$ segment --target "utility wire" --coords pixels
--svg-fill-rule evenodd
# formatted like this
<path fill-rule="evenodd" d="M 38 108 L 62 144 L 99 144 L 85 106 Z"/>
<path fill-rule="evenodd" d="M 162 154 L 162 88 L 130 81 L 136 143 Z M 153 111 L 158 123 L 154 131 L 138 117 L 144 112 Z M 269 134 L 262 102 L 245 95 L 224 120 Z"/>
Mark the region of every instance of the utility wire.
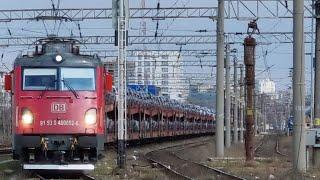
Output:
<path fill-rule="evenodd" d="M 1 58 L 1 62 L 2 66 L 6 68 L 8 71 L 9 73 L 10 71 L 10 70 L 3 61 L 4 55 L 4 53 L 2 53 Z"/>
<path fill-rule="evenodd" d="M 156 29 L 154 37 L 155 35 L 155 40 L 158 36 L 158 32 L 159 24 L 159 20 L 158 18 L 156 25 Z M 160 0 L 158 0 L 157 7 L 157 15 L 155 16 L 158 16 L 160 7 Z"/>
<path fill-rule="evenodd" d="M 7 24 L 6 22 L 6 24 L 8 33 L 10 36 L 11 37 L 12 37 L 12 33 L 10 29 Z"/>
<path fill-rule="evenodd" d="M 48 30 L 44 21 L 43 19 L 42 22 L 46 32 L 46 35 L 49 36 Z"/>

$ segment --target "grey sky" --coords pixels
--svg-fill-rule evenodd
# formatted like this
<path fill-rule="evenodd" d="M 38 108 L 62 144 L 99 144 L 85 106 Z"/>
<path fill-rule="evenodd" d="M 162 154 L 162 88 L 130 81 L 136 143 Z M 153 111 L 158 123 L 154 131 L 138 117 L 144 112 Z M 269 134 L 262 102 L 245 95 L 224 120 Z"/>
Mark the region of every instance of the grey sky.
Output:
<path fill-rule="evenodd" d="M 274 65 L 271 70 L 271 78 L 275 80 L 279 89 L 283 89 L 292 83 L 288 77 L 289 69 L 292 65 L 292 44 L 274 44 L 267 46 L 257 46 L 257 72 L 264 70 L 265 66 L 263 60 L 262 55 L 264 51 L 268 51 L 267 61 L 269 66 Z M 180 19 L 168 20 L 160 21 L 159 29 L 168 29 L 162 33 L 169 35 L 194 34 L 200 34 L 193 31 L 201 29 L 206 29 L 210 32 L 206 33 L 215 35 L 215 23 L 207 19 Z M 12 32 L 14 36 L 45 36 L 46 32 L 42 22 L 25 22 L 17 21 L 8 23 L 0 23 L 0 37 L 8 37 L 8 27 Z M 51 0 L 1 0 L 1 9 L 19 9 L 42 8 L 51 8 Z M 98 21 L 85 21 L 80 23 L 84 35 L 109 35 L 114 33 L 111 27 L 111 21 L 100 20 Z M 111 0 L 60 0 L 60 8 L 84 8 L 111 7 Z M 258 20 L 260 30 L 264 32 L 269 31 L 292 31 L 292 20 L 276 19 L 270 20 Z M 198 7 L 213 7 L 217 6 L 217 1 L 207 0 L 160 0 L 161 7 L 180 7 L 184 5 Z M 245 32 L 246 30 L 248 21 L 226 20 L 225 25 L 226 25 L 225 32 Z M 10 65 L 16 56 L 18 52 L 11 52 L 21 49 L 21 47 L 0 48 L 0 52 L 4 52 L 5 57 L 4 62 Z M 70 35 L 71 31 L 76 35 L 78 34 L 76 23 L 62 23 L 59 33 L 59 35 Z M 153 36 L 156 26 L 156 22 L 147 19 L 147 33 Z M 138 20 L 132 20 L 130 34 L 139 34 L 138 30 L 140 25 Z M 215 49 L 215 45 L 185 45 L 183 49 L 196 49 L 200 47 Z M 238 49 L 238 59 L 242 62 L 243 50 L 242 45 L 237 45 L 233 47 Z M 146 7 L 156 7 L 158 0 L 146 0 Z M 172 45 L 161 45 L 161 49 L 174 49 L 178 50 L 180 46 Z M 141 0 L 130 0 L 131 7 L 138 7 Z M 307 69 L 307 73 L 310 73 L 310 56 L 306 56 Z M 45 22 L 49 32 L 54 28 L 53 22 Z M 305 30 L 310 32 L 310 20 L 305 21 Z M 209 75 L 208 69 L 202 70 L 199 67 L 191 71 L 207 72 Z M 114 49 L 114 47 L 110 46 L 103 47 L 99 45 L 99 48 Z M 215 57 L 207 57 L 203 59 L 215 61 Z M 257 78 L 265 78 L 267 74 L 262 74 Z M 310 52 L 310 46 L 306 46 L 306 52 Z M 128 47 L 132 49 L 139 48 L 137 47 Z M 309 74 L 305 77 L 310 80 Z M 159 46 L 152 46 L 155 48 L 159 48 Z M 214 78 L 212 81 L 215 82 Z"/>

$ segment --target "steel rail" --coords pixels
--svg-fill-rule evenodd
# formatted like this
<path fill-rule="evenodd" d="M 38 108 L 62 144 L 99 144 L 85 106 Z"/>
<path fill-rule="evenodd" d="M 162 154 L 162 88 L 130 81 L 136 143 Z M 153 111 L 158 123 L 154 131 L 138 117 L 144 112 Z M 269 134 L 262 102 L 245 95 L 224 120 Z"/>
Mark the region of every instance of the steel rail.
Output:
<path fill-rule="evenodd" d="M 170 166 L 163 163 L 162 162 L 151 157 L 150 156 L 151 154 L 156 152 L 159 151 L 167 150 L 177 148 L 179 149 L 172 150 L 170 150 L 175 152 L 189 148 L 197 147 L 203 145 L 207 144 L 209 140 L 203 140 L 205 141 L 198 142 L 194 142 L 185 144 L 181 144 L 167 147 L 162 148 L 151 151 L 146 154 L 147 159 L 154 163 L 158 164 L 166 169 L 166 170 L 171 172 L 172 173 L 185 179 L 189 179 L 191 180 L 196 179 L 181 173 L 171 168 Z M 179 157 L 179 156 L 172 152 L 169 152 L 173 155 L 179 159 L 183 161 L 188 162 L 195 165 L 208 169 L 214 173 L 220 176 L 224 176 L 229 179 L 235 179 L 244 180 L 244 178 L 236 176 L 218 169 L 216 168 L 210 167 L 201 163 L 196 162 Z"/>
<path fill-rule="evenodd" d="M 196 164 L 205 168 L 212 170 L 217 173 L 221 176 L 225 176 L 232 179 L 245 180 L 247 179 L 234 175 L 229 173 L 216 168 L 211 167 L 201 163 L 185 159 L 175 154 L 173 154 L 177 157 L 182 160 L 190 162 L 194 164 Z"/>
<path fill-rule="evenodd" d="M 288 157 L 288 155 L 283 153 L 279 150 L 279 138 L 277 138 L 275 148 L 276 153 L 282 156 Z"/>
<path fill-rule="evenodd" d="M 0 148 L 0 154 L 11 154 L 12 152 L 12 148 L 10 147 L 2 147 L 4 148 Z"/>
<path fill-rule="evenodd" d="M 95 180 L 95 178 L 86 174 L 81 173 L 79 174 L 72 175 L 68 174 L 69 175 L 65 175 L 61 174 L 63 175 L 51 174 L 53 175 L 48 174 L 44 175 L 37 173 L 36 173 L 33 175 L 35 178 L 39 178 L 41 180 L 46 180 L 59 179 L 63 178 L 61 179 L 67 179 L 71 180 L 72 179 L 89 180 Z"/>

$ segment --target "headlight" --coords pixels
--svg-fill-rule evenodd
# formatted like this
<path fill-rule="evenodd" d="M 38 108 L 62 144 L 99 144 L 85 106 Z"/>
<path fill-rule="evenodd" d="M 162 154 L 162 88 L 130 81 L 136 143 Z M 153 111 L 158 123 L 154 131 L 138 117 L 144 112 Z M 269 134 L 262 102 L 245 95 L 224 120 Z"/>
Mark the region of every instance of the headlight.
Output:
<path fill-rule="evenodd" d="M 56 55 L 55 60 L 57 63 L 63 62 L 62 61 L 63 59 L 61 55 Z"/>
<path fill-rule="evenodd" d="M 27 109 L 24 109 L 22 112 L 22 123 L 26 125 L 29 125 L 33 123 L 33 115 L 31 111 Z"/>
<path fill-rule="evenodd" d="M 84 119 L 86 124 L 88 125 L 92 125 L 96 123 L 96 116 L 97 110 L 95 109 L 90 109 L 85 113 L 85 117 Z"/>

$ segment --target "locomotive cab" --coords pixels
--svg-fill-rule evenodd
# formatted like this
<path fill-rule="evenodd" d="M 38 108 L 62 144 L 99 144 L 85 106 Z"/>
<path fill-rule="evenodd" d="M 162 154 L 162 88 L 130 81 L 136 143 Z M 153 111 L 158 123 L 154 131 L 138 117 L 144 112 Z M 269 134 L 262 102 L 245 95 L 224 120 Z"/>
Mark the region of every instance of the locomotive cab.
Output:
<path fill-rule="evenodd" d="M 79 48 L 74 40 L 68 40 L 56 38 L 50 38 L 41 40 L 34 53 L 19 57 L 15 61 L 14 66 L 14 70 L 11 75 L 12 79 L 12 87 L 10 87 L 13 98 L 13 157 L 23 162 L 24 169 L 35 170 L 55 169 L 64 170 L 93 170 L 95 162 L 104 149 L 104 112 L 105 108 L 104 97 L 106 91 L 111 88 L 107 84 L 110 79 L 106 76 L 105 71 L 100 59 L 96 56 L 79 55 Z"/>

